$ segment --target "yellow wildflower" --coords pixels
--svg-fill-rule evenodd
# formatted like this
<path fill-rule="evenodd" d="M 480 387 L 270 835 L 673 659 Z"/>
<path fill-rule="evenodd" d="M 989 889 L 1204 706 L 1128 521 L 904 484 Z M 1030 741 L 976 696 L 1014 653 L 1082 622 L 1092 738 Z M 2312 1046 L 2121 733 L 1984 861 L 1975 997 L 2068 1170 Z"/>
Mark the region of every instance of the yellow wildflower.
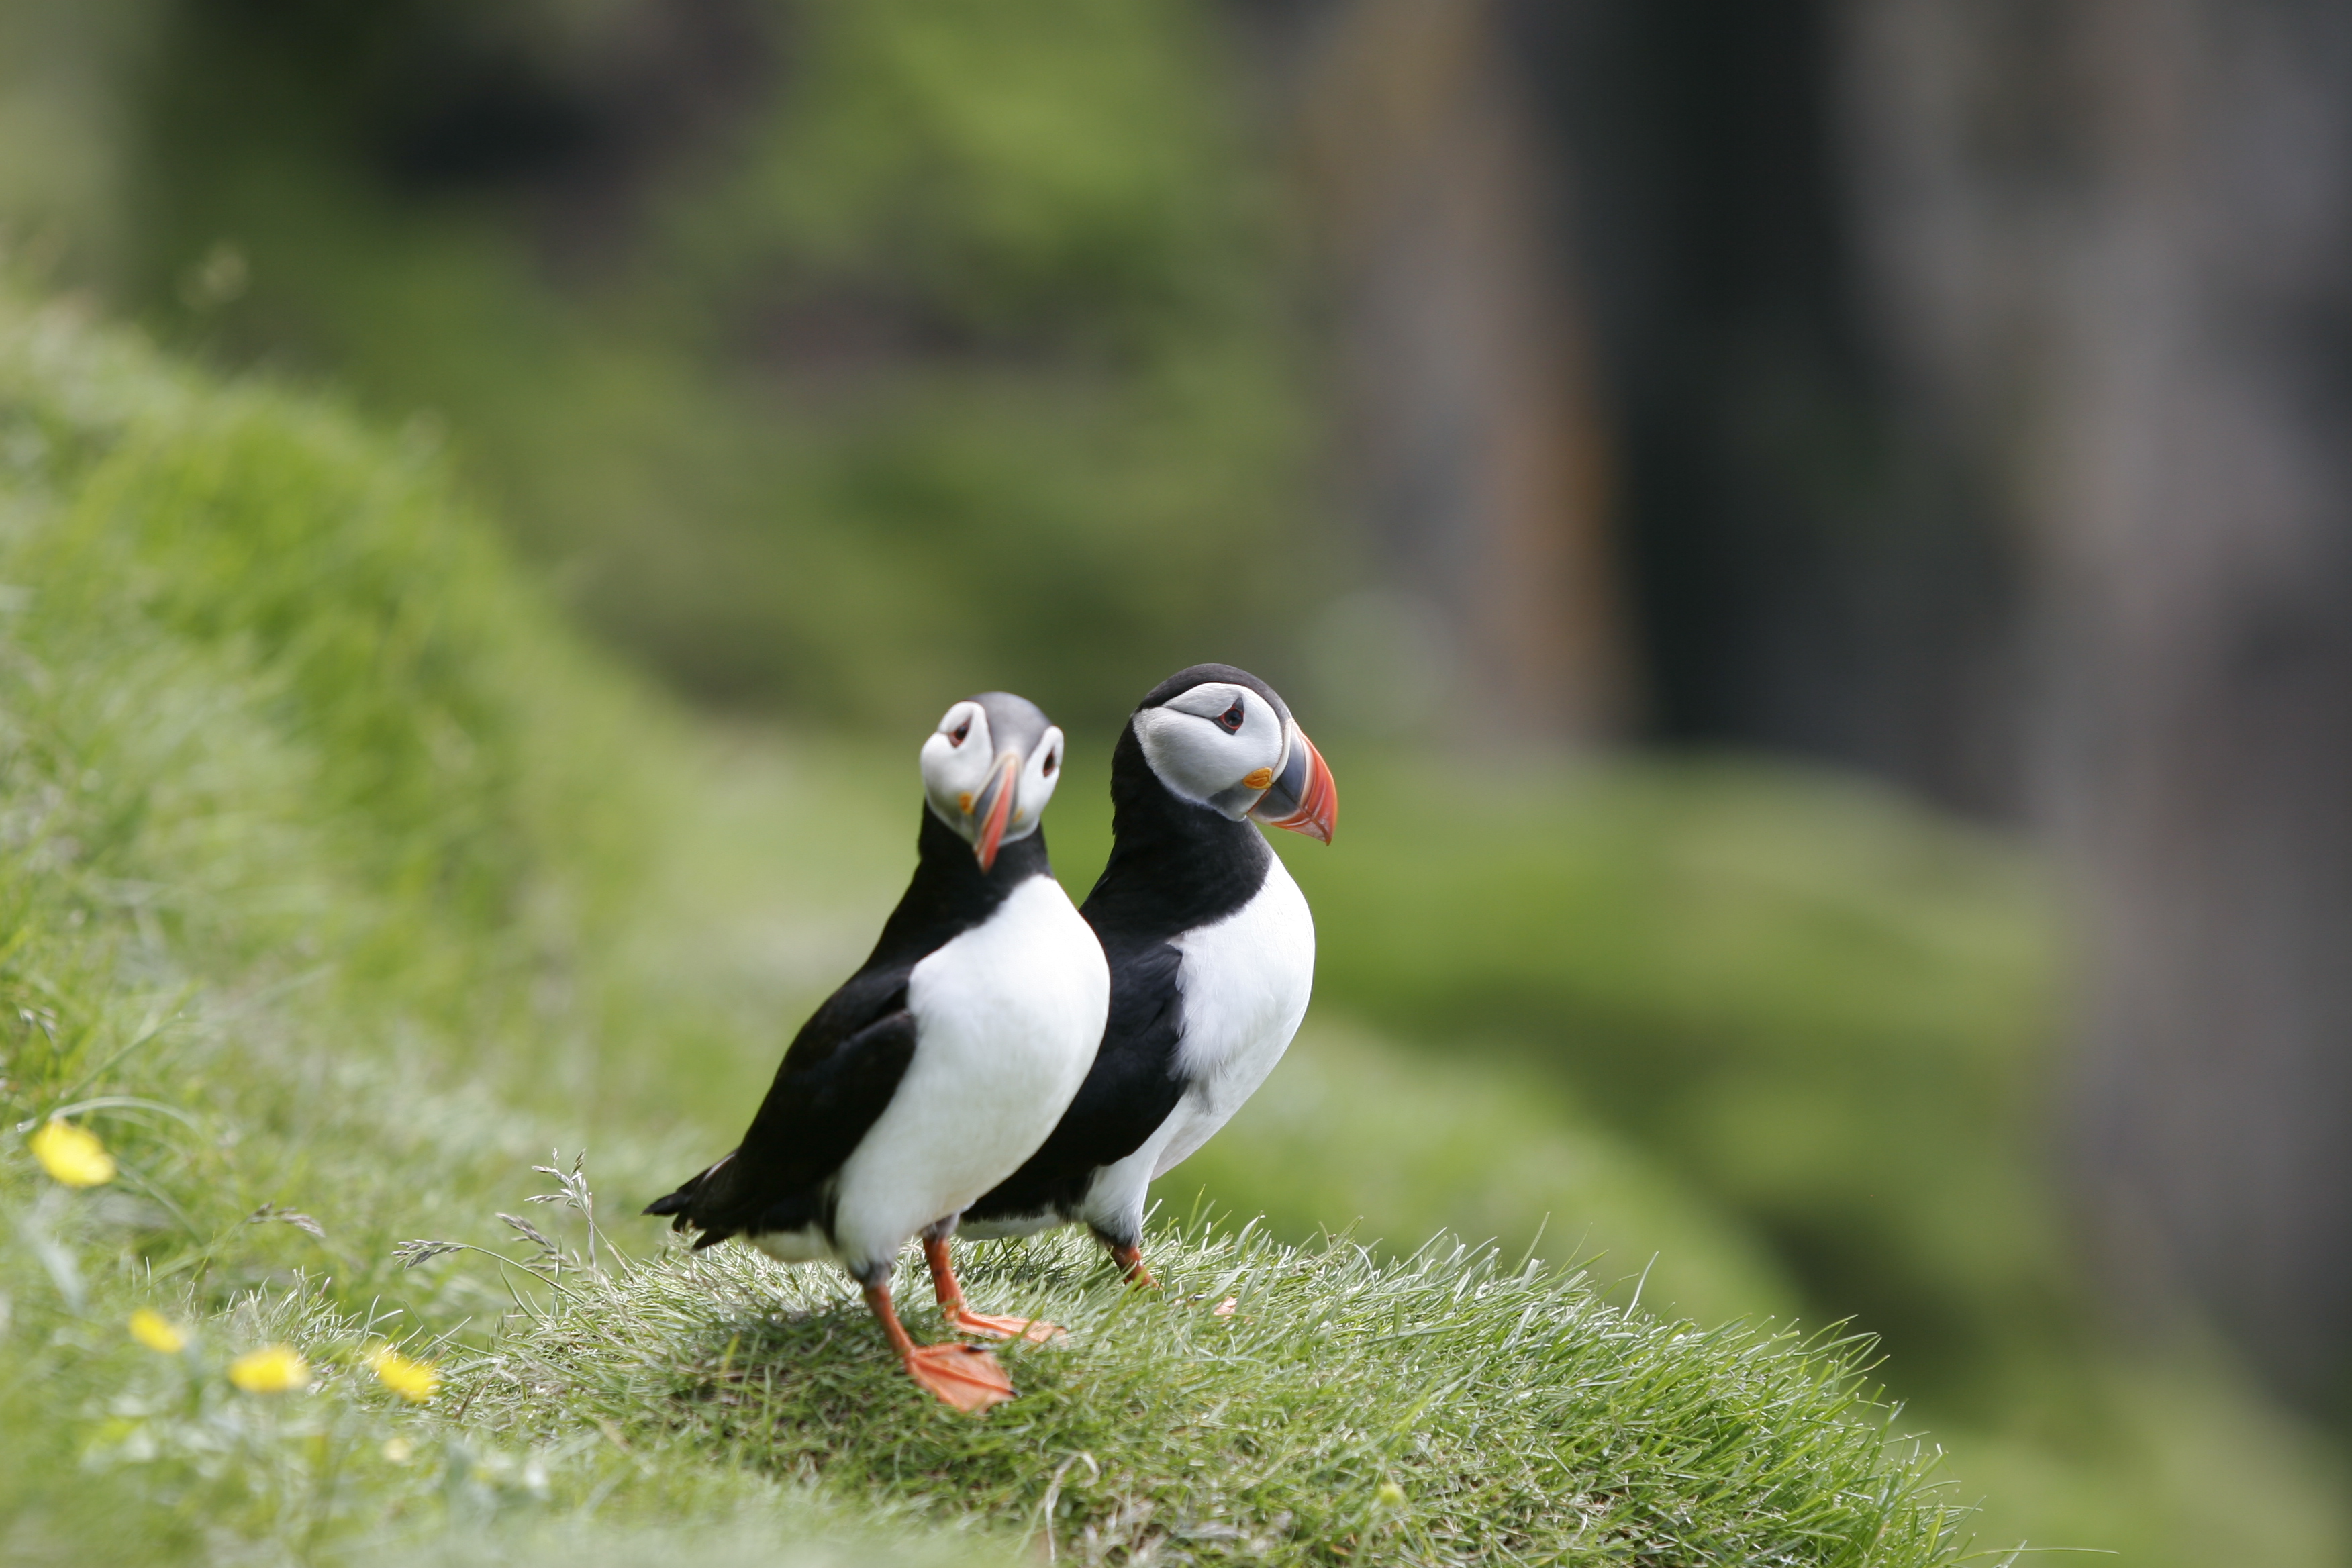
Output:
<path fill-rule="evenodd" d="M 96 1186 L 113 1180 L 118 1167 L 98 1137 L 84 1129 L 60 1120 L 52 1120 L 35 1131 L 28 1141 L 28 1147 L 51 1177 L 66 1185 L 79 1188 Z"/>
<path fill-rule="evenodd" d="M 378 1349 L 368 1357 L 367 1363 L 384 1385 L 405 1399 L 420 1403 L 432 1399 L 441 1380 L 438 1372 L 431 1363 L 409 1358 L 387 1346 Z"/>
<path fill-rule="evenodd" d="M 161 1353 L 175 1353 L 184 1347 L 187 1339 L 177 1327 L 160 1314 L 149 1309 L 142 1309 L 132 1313 L 129 1321 L 129 1331 L 140 1343 Z"/>
<path fill-rule="evenodd" d="M 306 1386 L 310 1373 L 305 1358 L 289 1347 L 278 1343 L 250 1352 L 230 1363 L 228 1377 L 236 1387 L 248 1393 L 269 1394 L 285 1392 Z"/>

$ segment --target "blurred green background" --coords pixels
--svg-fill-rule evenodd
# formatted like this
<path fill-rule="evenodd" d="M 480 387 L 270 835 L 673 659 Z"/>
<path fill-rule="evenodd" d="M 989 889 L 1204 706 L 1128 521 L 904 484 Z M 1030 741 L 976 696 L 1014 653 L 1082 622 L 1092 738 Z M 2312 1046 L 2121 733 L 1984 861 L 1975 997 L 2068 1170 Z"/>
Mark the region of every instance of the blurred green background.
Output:
<path fill-rule="evenodd" d="M 2107 886 L 2033 801 L 2033 562 L 2000 503 L 2000 474 L 1905 403 L 1854 281 L 1870 221 L 1852 212 L 1843 57 L 1829 6 L 1559 6 L 1114 0 L 521 0 L 494 8 L 446 0 L 24 0 L 0 13 L 0 203 L 11 271 L 213 361 L 333 392 L 454 463 L 574 618 L 693 711 L 670 739 L 707 792 L 694 832 L 663 832 L 662 892 L 629 927 L 675 986 L 756 1023 L 729 1034 L 652 1026 L 640 1060 L 581 1065 L 583 1126 L 730 1137 L 773 1068 L 727 1042 L 773 1040 L 856 960 L 904 871 L 914 741 L 949 700 L 998 686 L 1036 698 L 1075 737 L 1050 831 L 1064 882 L 1082 893 L 1108 847 L 1103 760 L 1128 705 L 1169 669 L 1205 658 L 1247 665 L 1282 688 L 1334 765 L 1347 805 L 1335 847 L 1281 844 L 1318 913 L 1318 1002 L 1290 1060 L 1224 1135 L 1157 1189 L 1179 1214 L 1203 1202 L 1297 1237 L 1347 1226 L 1407 1250 L 1441 1227 L 1584 1266 L 1664 1311 L 1838 1322 L 1884 1338 L 1884 1377 L 1990 1507 L 1985 1538 L 2118 1550 L 2143 1563 L 2346 1562 L 2339 1411 L 2294 1384 L 2260 1335 L 2189 1289 L 2151 1312 L 2084 1201 L 2074 1052 Z"/>

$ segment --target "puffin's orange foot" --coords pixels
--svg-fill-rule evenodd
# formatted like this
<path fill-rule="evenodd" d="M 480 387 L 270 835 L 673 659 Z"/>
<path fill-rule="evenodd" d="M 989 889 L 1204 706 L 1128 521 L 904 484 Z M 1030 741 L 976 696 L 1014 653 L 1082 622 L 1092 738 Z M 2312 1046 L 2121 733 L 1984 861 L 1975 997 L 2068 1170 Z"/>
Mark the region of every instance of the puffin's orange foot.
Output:
<path fill-rule="evenodd" d="M 1009 1340 L 1025 1340 L 1041 1343 L 1066 1336 L 1066 1331 L 1046 1321 L 978 1314 L 959 1307 L 949 1311 L 948 1316 L 952 1326 L 961 1331 L 983 1337 Z"/>
<path fill-rule="evenodd" d="M 1114 1262 L 1120 1269 L 1127 1283 L 1137 1288 L 1158 1289 L 1159 1282 L 1142 1263 L 1139 1248 L 1125 1246 L 1113 1246 L 1109 1249 Z"/>
<path fill-rule="evenodd" d="M 904 1359 L 907 1370 L 916 1382 L 943 1402 L 966 1414 L 979 1414 L 1015 1397 L 1012 1383 L 992 1352 L 982 1347 L 957 1344 L 910 1347 Z"/>

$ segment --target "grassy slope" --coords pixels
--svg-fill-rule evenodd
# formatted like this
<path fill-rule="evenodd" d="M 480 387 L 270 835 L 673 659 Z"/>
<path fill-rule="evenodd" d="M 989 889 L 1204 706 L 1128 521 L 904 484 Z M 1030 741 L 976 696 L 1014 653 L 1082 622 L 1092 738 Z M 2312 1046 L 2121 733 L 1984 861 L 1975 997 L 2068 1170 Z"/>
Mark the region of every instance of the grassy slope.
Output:
<path fill-rule="evenodd" d="M 981 1425 L 924 1406 L 872 1353 L 871 1333 L 821 1275 L 782 1279 L 748 1257 L 572 1271 L 563 1294 L 463 1255 L 400 1273 L 390 1250 L 413 1235 L 490 1242 L 532 1155 L 595 1126 L 601 1179 L 639 1192 L 689 1157 L 704 1061 L 741 1062 L 774 1048 L 754 993 L 704 992 L 646 913 L 691 898 L 658 869 L 703 824 L 690 744 L 658 710 L 575 652 L 450 498 L 429 452 L 369 437 L 311 401 L 203 384 L 71 319 L 0 305 L 0 578 L 11 585 L 0 674 L 0 977 L 13 1017 L 0 1058 L 6 1332 L 0 1334 L 0 1546 L 13 1560 L 478 1555 L 583 1561 L 678 1551 L 681 1528 L 719 1561 L 786 1536 L 810 1562 L 859 1557 L 874 1528 L 1027 1530 L 1052 1494 L 1063 1545 L 1094 1554 L 1182 1529 L 1192 1555 L 1333 1560 L 1376 1535 L 1400 1554 L 1446 1557 L 1474 1542 L 1600 1562 L 1639 1551 L 1843 1563 L 1947 1561 L 1949 1531 L 1907 1448 L 1888 1449 L 1838 1355 L 1739 1330 L 1681 1331 L 1604 1304 L 1580 1284 L 1444 1251 L 1382 1264 L 1344 1245 L 1298 1254 L 1207 1232 L 1160 1244 L 1171 1291 L 1138 1300 L 1067 1247 L 1004 1248 L 974 1268 L 976 1287 L 1062 1316 L 1074 1342 L 1021 1358 L 1029 1398 Z M 38 1174 L 20 1134 L 67 1106 L 121 1158 L 116 1183 L 72 1194 Z M 403 1408 L 360 1363 L 366 1346 L 411 1336 L 451 1368 L 434 1407 Z M 223 1384 L 226 1358 L 270 1339 L 301 1345 L 319 1373 L 311 1391 L 267 1399 Z M 179 1356 L 132 1344 L 121 1325 L 138 1304 L 161 1306 L 193 1331 Z M 880 816 L 813 836 L 846 868 Z M 502 1318 L 504 1277 L 534 1308 Z"/>
<path fill-rule="evenodd" d="M 766 1462 L 950 1519 L 977 1513 L 1013 1526 L 1046 1517 L 1088 1556 L 1171 1543 L 1203 1558 L 1312 1562 L 1370 1553 L 1376 1561 L 1947 1562 L 1951 1520 L 1918 1492 L 1916 1468 L 1887 1458 L 1883 1412 L 1860 1405 L 1835 1353 L 1730 1328 L 1702 1331 L 1608 1307 L 1579 1282 L 1443 1243 L 1389 1264 L 1344 1244 L 1299 1252 L 1255 1237 L 1196 1231 L 1160 1236 L 1162 1292 L 1141 1296 L 1112 1286 L 1092 1243 L 1072 1236 L 983 1251 L 966 1277 L 975 1300 L 1064 1323 L 1069 1341 L 1008 1354 L 1026 1397 L 985 1424 L 922 1412 L 916 1418 L 860 1303 L 831 1275 L 784 1271 L 737 1248 L 590 1284 L 543 1321 L 501 1343 L 495 1364 L 531 1395 L 486 1388 L 517 1424 L 554 1436 L 583 1406 L 631 1432 L 653 1426 L 715 1456 L 756 1449 Z M 571 1409 L 550 1420 L 546 1390 L 561 1391 Z"/>

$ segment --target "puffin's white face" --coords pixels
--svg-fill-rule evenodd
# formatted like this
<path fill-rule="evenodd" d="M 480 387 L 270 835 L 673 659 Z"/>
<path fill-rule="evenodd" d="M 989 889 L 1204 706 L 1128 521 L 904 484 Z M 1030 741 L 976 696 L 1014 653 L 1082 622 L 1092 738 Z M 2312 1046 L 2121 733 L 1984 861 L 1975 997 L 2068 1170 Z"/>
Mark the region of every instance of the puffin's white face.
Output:
<path fill-rule="evenodd" d="M 989 700 L 967 700 L 952 705 L 921 749 L 920 764 L 929 808 L 974 847 L 982 870 L 990 870 L 1000 847 L 1034 833 L 1060 778 L 1065 734 L 1032 705 L 993 694 Z"/>
<path fill-rule="evenodd" d="M 1208 682 L 1182 692 L 1160 706 L 1137 711 L 1132 719 L 1138 740 L 1153 772 L 1171 793 L 1192 804 L 1210 807 L 1234 820 L 1244 818 L 1283 771 L 1295 730 L 1258 692 L 1236 684 Z"/>
<path fill-rule="evenodd" d="M 1177 798 L 1238 821 L 1245 817 L 1329 843 L 1337 824 L 1337 784 L 1320 754 L 1276 698 L 1253 685 L 1217 677 L 1243 673 L 1226 666 L 1206 666 L 1178 672 L 1152 694 L 1189 679 L 1196 681 L 1164 700 L 1135 710 L 1129 721 L 1146 764 L 1160 785 Z"/>

